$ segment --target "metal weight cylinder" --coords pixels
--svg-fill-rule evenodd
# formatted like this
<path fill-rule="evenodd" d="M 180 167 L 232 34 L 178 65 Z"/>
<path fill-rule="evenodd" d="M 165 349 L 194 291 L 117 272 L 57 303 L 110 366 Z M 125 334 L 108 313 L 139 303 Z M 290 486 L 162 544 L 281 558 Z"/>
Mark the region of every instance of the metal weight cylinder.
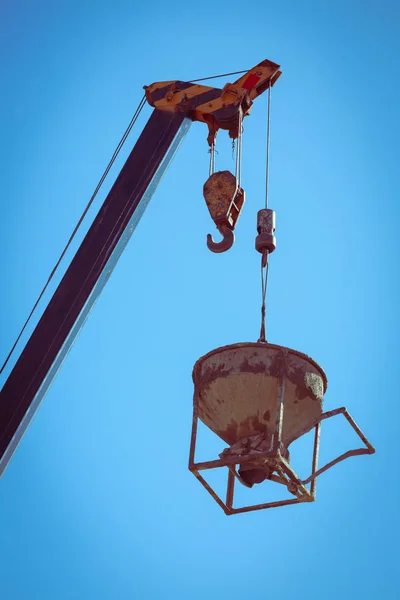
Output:
<path fill-rule="evenodd" d="M 265 250 L 269 253 L 273 252 L 276 248 L 275 226 L 276 220 L 275 211 L 268 209 L 263 209 L 257 212 L 257 227 L 258 235 L 255 244 L 256 250 L 263 254 Z"/>

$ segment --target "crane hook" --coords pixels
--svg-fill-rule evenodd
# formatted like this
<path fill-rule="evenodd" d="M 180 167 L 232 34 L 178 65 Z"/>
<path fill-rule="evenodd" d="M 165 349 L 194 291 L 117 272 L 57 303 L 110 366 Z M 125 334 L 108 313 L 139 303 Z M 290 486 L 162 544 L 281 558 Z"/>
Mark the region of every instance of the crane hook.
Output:
<path fill-rule="evenodd" d="M 220 242 L 215 242 L 211 234 L 207 234 L 207 246 L 212 252 L 217 253 L 221 253 L 229 250 L 232 246 L 235 240 L 234 232 L 225 224 L 219 224 L 218 228 L 223 238 Z"/>

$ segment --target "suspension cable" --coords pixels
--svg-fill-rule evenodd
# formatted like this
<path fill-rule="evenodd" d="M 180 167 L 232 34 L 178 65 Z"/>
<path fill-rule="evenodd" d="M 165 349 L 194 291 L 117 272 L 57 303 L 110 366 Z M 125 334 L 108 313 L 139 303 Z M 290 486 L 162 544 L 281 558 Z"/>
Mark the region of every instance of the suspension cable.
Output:
<path fill-rule="evenodd" d="M 65 247 L 50 274 L 32 309 L 29 314 L 21 330 L 3 364 L 0 371 L 0 375 L 8 363 L 16 347 L 32 317 L 39 303 L 58 269 L 60 264 L 72 242 L 90 208 L 123 146 L 144 106 L 146 99 L 144 94 L 129 124 L 115 150 L 90 199 L 82 214 L 72 232 Z"/>
<path fill-rule="evenodd" d="M 268 89 L 267 112 L 267 126 L 266 149 L 266 168 L 265 191 L 265 211 L 260 211 L 260 213 L 265 213 L 266 220 L 264 224 L 263 232 L 259 231 L 259 233 L 266 233 L 269 237 L 263 248 L 260 248 L 261 255 L 261 319 L 260 336 L 257 342 L 266 342 L 266 299 L 268 279 L 269 267 L 268 258 L 269 252 L 275 248 L 275 239 L 273 235 L 274 231 L 274 215 L 273 211 L 268 210 L 269 182 L 270 141 L 271 121 L 271 81 L 270 79 Z M 261 223 L 262 217 L 259 217 Z"/>
<path fill-rule="evenodd" d="M 261 319 L 260 336 L 257 342 L 266 342 L 266 296 L 268 279 L 269 265 L 267 261 L 264 267 L 263 260 L 264 257 L 262 257 L 261 266 L 261 280 L 262 296 L 261 315 Z"/>
<path fill-rule="evenodd" d="M 225 77 L 233 75 L 248 73 L 248 70 L 242 70 L 244 71 L 240 71 L 211 76 L 198 79 L 190 79 L 189 82 L 193 83 L 201 81 L 210 80 L 212 79 Z"/>
<path fill-rule="evenodd" d="M 243 117 L 243 111 L 241 105 L 239 108 L 238 130 L 237 149 L 236 178 L 237 176 L 238 186 L 241 186 L 242 164 L 242 151 Z"/>
<path fill-rule="evenodd" d="M 270 79 L 268 88 L 267 117 L 267 130 L 266 153 L 266 189 L 265 204 L 265 208 L 268 208 L 269 179 L 269 169 L 270 147 L 270 141 L 271 119 L 271 81 Z"/>
<path fill-rule="evenodd" d="M 209 176 L 210 176 L 214 173 L 215 169 L 215 140 L 214 140 L 211 146 L 209 151 L 210 155 L 210 161 L 209 172 Z"/>

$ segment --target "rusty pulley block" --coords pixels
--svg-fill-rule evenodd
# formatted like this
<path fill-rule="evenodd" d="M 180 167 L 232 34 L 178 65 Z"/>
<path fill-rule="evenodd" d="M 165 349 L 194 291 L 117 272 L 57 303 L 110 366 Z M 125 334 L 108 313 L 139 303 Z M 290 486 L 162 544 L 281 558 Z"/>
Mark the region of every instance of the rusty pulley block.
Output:
<path fill-rule="evenodd" d="M 234 230 L 241 212 L 245 199 L 245 192 L 240 186 L 236 177 L 230 172 L 226 170 L 218 172 L 212 174 L 203 186 L 203 194 L 209 211 L 211 216 L 223 238 L 219 243 L 215 242 L 210 234 L 207 235 L 207 245 L 210 250 L 217 253 L 225 252 L 234 244 Z"/>

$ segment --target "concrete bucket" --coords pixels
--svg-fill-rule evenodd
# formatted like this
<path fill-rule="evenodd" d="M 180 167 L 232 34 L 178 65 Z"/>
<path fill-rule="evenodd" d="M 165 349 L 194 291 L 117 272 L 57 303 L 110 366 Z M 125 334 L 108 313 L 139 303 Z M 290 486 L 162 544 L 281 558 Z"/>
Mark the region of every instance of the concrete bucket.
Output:
<path fill-rule="evenodd" d="M 284 406 L 281 442 L 287 447 L 293 441 L 313 428 L 322 414 L 323 396 L 327 387 L 327 380 L 324 372 L 313 360 L 301 353 L 282 347 L 265 343 L 247 343 L 228 346 L 216 349 L 198 360 L 193 371 L 195 393 L 198 397 L 198 416 L 208 427 L 230 446 L 241 440 L 259 434 L 267 434 L 272 438 L 275 432 L 280 401 L 282 399 Z"/>
<path fill-rule="evenodd" d="M 322 409 L 324 395 L 327 388 L 327 378 L 321 367 L 305 354 L 280 346 L 267 343 L 240 343 L 215 349 L 199 359 L 193 368 L 194 394 L 194 411 L 189 468 L 206 488 L 227 514 L 299 502 L 315 500 L 316 477 L 322 472 L 349 456 L 375 452 L 344 407 L 324 413 Z M 317 466 L 321 421 L 342 413 L 365 444 L 366 448 L 348 451 L 318 470 Z M 284 485 L 295 498 L 237 509 L 233 508 L 233 495 L 235 478 L 247 487 L 269 480 Z M 292 442 L 315 427 L 311 476 L 302 481 L 290 465 L 289 447 Z M 217 460 L 199 463 L 194 462 L 198 418 L 227 444 Z M 201 475 L 200 471 L 219 467 L 229 467 L 226 503 L 219 498 Z M 307 483 L 311 483 L 310 488 L 305 487 Z"/>

